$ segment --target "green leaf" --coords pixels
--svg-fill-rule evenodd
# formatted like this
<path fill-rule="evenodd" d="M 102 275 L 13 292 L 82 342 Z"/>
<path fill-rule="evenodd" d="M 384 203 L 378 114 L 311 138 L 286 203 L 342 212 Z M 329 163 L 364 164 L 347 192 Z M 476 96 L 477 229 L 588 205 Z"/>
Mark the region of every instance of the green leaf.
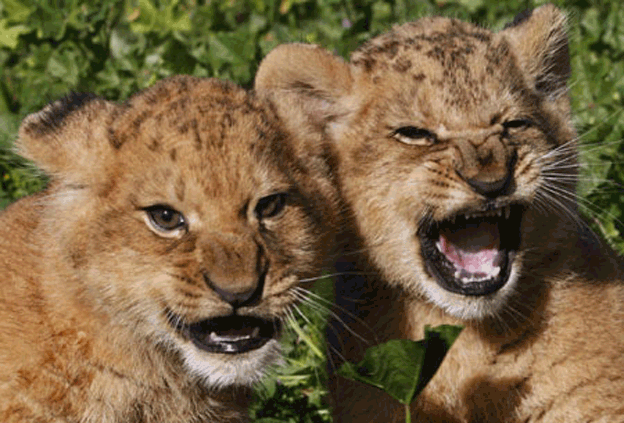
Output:
<path fill-rule="evenodd" d="M 0 22 L 0 47 L 6 47 L 13 50 L 17 47 L 19 40 L 20 35 L 29 32 L 29 28 L 23 25 L 8 26 L 8 19 L 2 19 Z"/>
<path fill-rule="evenodd" d="M 134 32 L 141 33 L 147 33 L 152 32 L 165 33 L 173 31 L 180 31 L 184 32 L 192 29 L 191 19 L 188 13 L 177 11 L 179 0 L 173 0 L 167 3 L 166 7 L 160 8 L 149 0 L 138 0 L 138 8 L 134 9 L 128 5 L 127 9 L 128 13 L 128 19 L 132 21 L 130 26 Z M 138 12 L 138 17 L 135 16 Z"/>
<path fill-rule="evenodd" d="M 407 405 L 411 403 L 426 385 L 436 372 L 444 357 L 460 333 L 463 328 L 456 326 L 443 325 L 432 329 L 427 326 L 425 330 L 425 339 L 420 341 L 414 341 L 402 339 L 392 340 L 368 349 L 362 361 L 356 365 L 350 362 L 344 363 L 338 372 L 341 376 L 380 388 L 403 404 Z"/>

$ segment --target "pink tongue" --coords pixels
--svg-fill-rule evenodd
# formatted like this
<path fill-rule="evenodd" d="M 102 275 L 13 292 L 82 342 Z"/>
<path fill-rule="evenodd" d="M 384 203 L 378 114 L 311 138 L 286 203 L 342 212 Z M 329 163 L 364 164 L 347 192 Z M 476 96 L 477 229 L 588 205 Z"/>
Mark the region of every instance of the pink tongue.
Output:
<path fill-rule="evenodd" d="M 481 222 L 477 224 L 471 224 L 464 228 L 454 230 L 446 229 L 441 230 L 438 246 L 440 250 L 455 267 L 459 271 L 463 270 L 468 273 L 480 277 L 486 277 L 495 274 L 499 265 L 499 257 L 500 241 L 498 225 L 493 223 Z"/>

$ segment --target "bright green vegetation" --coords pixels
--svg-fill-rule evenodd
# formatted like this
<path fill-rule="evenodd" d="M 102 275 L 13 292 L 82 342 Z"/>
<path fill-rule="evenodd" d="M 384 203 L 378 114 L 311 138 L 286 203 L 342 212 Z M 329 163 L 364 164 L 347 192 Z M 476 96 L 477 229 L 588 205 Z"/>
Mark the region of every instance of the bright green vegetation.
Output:
<path fill-rule="evenodd" d="M 0 0 L 0 207 L 43 186 L 43 182 L 26 163 L 9 151 L 20 121 L 26 115 L 71 91 L 96 93 L 112 100 L 120 100 L 166 76 L 180 73 L 229 79 L 249 87 L 261 58 L 277 44 L 287 42 L 317 43 L 345 57 L 365 40 L 388 29 L 395 24 L 434 14 L 456 17 L 498 29 L 520 12 L 541 5 L 543 1 L 449 0 L 212 0 Z M 624 117 L 621 112 L 624 99 L 624 3 L 606 0 L 554 1 L 569 13 L 573 75 L 571 81 L 573 104 L 582 146 L 581 157 L 583 164 L 579 200 L 584 214 L 595 232 L 606 238 L 620 251 L 624 251 L 624 190 L 621 185 L 624 178 Z M 287 364 L 277 377 L 258 389 L 258 401 L 254 411 L 258 420 L 288 422 L 330 422 L 331 418 L 321 399 L 324 393 L 325 361 L 322 332 L 326 314 L 318 306 L 304 305 L 295 330 L 289 331 L 286 336 Z M 331 298 L 327 285 L 324 281 L 323 298 Z"/>
<path fill-rule="evenodd" d="M 455 326 L 444 325 L 433 328 L 425 327 L 425 339 L 418 341 L 413 341 L 405 339 L 395 339 L 368 349 L 362 361 L 356 364 L 346 362 L 338 369 L 338 374 L 349 379 L 371 385 L 383 390 L 405 406 L 406 416 L 406 423 L 411 422 L 410 405 L 424 388 L 434 375 L 449 350 L 461 332 L 463 328 Z"/>

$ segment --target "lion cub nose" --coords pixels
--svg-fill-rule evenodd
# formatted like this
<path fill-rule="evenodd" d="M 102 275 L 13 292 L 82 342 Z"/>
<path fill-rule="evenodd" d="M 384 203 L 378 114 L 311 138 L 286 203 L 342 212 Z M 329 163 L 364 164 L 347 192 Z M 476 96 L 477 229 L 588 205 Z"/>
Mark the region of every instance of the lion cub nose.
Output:
<path fill-rule="evenodd" d="M 500 157 L 498 161 L 494 161 L 494 163 L 486 163 L 485 159 L 481 164 L 482 167 L 476 169 L 478 173 L 464 179 L 475 192 L 489 198 L 494 198 L 509 194 L 513 189 L 513 177 L 514 169 L 517 159 L 517 155 L 515 151 L 508 157 Z M 481 156 L 481 158 L 487 157 L 493 160 L 493 154 Z"/>
<path fill-rule="evenodd" d="M 236 308 L 244 306 L 252 305 L 258 301 L 262 296 L 264 286 L 265 272 L 255 272 L 245 275 L 229 274 L 222 272 L 212 272 L 204 274 L 204 279 L 209 288 L 213 290 L 221 299 Z"/>
<path fill-rule="evenodd" d="M 511 179 L 511 174 L 507 174 L 502 178 L 498 180 L 488 182 L 477 179 L 467 179 L 466 181 L 472 188 L 476 192 L 482 195 L 490 198 L 494 198 L 503 195 L 507 194 L 509 190 Z"/>
<path fill-rule="evenodd" d="M 244 291 L 234 291 L 222 288 L 212 282 L 212 289 L 218 294 L 220 298 L 232 305 L 235 309 L 246 305 L 250 305 L 257 301 L 261 296 L 263 290 L 259 289 L 262 284 L 258 283 L 258 284 Z"/>
<path fill-rule="evenodd" d="M 236 237 L 226 236 L 209 243 L 210 247 L 206 249 L 206 259 L 209 264 L 203 272 L 203 276 L 206 284 L 211 289 L 224 301 L 230 304 L 235 308 L 254 304 L 262 297 L 267 261 L 260 247 L 254 242 L 246 237 Z"/>

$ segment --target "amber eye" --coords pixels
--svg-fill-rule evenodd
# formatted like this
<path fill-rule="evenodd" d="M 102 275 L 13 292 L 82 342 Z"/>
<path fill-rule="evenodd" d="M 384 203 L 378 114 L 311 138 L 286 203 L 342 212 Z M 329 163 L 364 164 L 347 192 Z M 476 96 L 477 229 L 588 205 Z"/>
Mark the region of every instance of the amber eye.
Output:
<path fill-rule="evenodd" d="M 258 219 L 260 220 L 274 217 L 280 214 L 286 205 L 287 195 L 286 193 L 277 193 L 262 198 L 259 200 L 255 208 L 255 213 Z"/>
<path fill-rule="evenodd" d="M 425 129 L 412 126 L 407 126 L 396 129 L 393 133 L 393 137 L 404 144 L 425 146 L 430 145 L 436 142 L 436 138 L 435 134 L 430 131 Z"/>
<path fill-rule="evenodd" d="M 144 209 L 153 227 L 159 231 L 168 232 L 174 231 L 186 227 L 186 221 L 182 213 L 168 206 L 162 205 L 154 205 Z"/>

